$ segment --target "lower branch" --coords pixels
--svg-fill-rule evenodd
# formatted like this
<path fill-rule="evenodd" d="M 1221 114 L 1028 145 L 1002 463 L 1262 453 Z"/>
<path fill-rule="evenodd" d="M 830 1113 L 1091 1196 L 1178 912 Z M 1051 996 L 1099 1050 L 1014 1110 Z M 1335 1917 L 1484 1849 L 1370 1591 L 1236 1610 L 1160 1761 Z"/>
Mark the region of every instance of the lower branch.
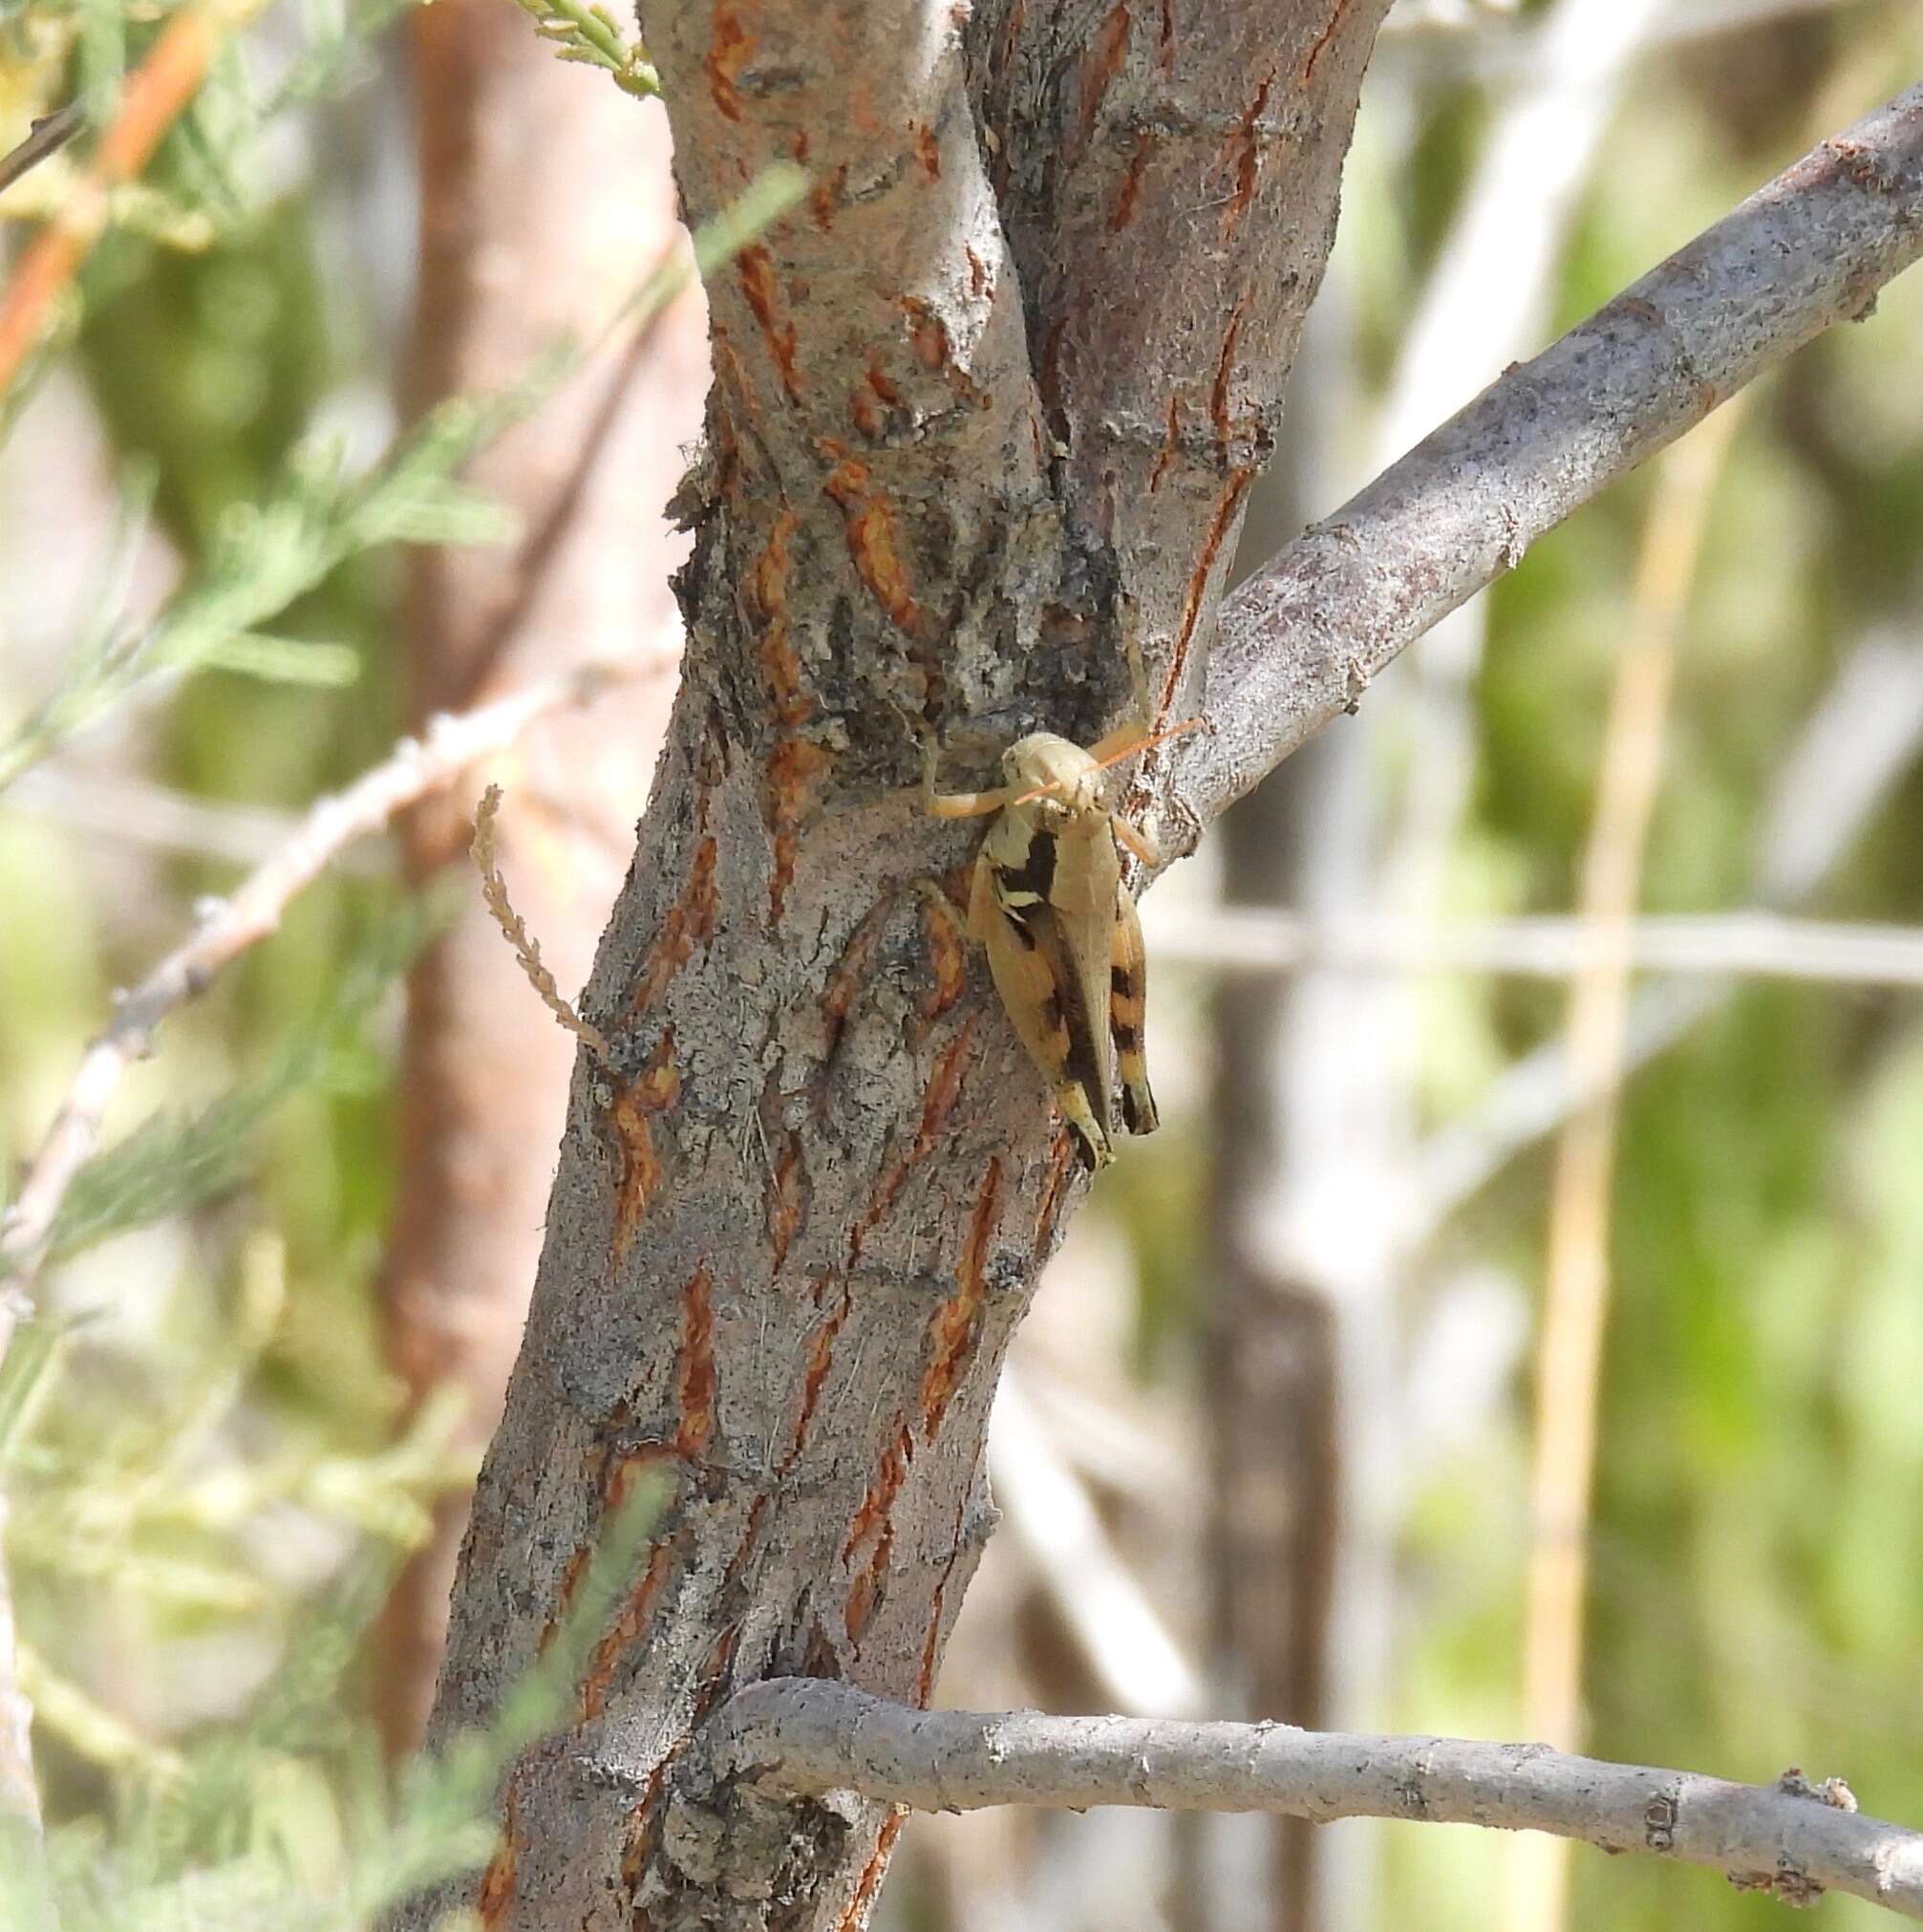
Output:
<path fill-rule="evenodd" d="M 1288 1814 L 1319 1823 L 1358 1816 L 1542 1831 L 1614 1852 L 1646 1851 L 1722 1871 L 1741 1889 L 1769 1890 L 1800 1905 L 1831 1889 L 1923 1920 L 1923 1835 L 1861 1814 L 1840 1779 L 1814 1786 L 1793 1770 L 1769 1788 L 1744 1785 L 1694 1773 L 1598 1761 L 1536 1745 L 1312 1732 L 1284 1725 L 917 1710 L 826 1681 L 789 1678 L 758 1684 L 733 1697 L 708 1728 L 706 1767 L 717 1789 L 679 1803 L 716 1802 L 732 1787 L 792 1797 L 844 1792 L 913 1809 L 949 1812 L 1015 1804 L 1082 1809 L 1107 1805 Z"/>

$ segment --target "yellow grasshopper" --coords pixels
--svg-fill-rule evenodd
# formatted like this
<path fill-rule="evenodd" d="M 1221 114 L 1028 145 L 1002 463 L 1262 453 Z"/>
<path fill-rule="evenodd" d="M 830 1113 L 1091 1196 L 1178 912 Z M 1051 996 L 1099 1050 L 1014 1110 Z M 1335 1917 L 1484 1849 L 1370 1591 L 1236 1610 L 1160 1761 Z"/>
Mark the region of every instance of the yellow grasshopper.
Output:
<path fill-rule="evenodd" d="M 1085 749 L 1058 735 L 1040 731 L 1019 740 L 1001 756 L 1004 784 L 989 790 L 945 794 L 936 789 L 936 753 L 925 740 L 924 807 L 944 819 L 997 814 L 974 863 L 967 916 L 968 934 L 986 948 L 995 987 L 1025 1049 L 1046 1081 L 1088 1169 L 1098 1170 L 1113 1160 L 1113 1099 L 1119 1060 L 1122 1122 L 1130 1133 L 1147 1134 L 1159 1125 L 1144 1059 L 1145 958 L 1137 908 L 1122 878 L 1118 842 L 1152 868 L 1160 859 L 1152 841 L 1115 811 L 1105 795 L 1104 772 L 1133 754 L 1202 723 L 1196 719 L 1153 734 L 1137 719 Z"/>

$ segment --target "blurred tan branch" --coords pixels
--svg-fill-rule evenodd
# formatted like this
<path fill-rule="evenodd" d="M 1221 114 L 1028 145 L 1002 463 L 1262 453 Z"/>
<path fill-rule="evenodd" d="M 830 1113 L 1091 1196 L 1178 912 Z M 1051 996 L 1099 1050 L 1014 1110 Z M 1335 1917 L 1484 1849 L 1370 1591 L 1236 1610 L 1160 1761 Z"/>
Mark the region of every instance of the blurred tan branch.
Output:
<path fill-rule="evenodd" d="M 1646 519 L 1627 641 L 1616 664 L 1580 891 L 1580 922 L 1593 943 L 1572 987 L 1568 1020 L 1570 1064 L 1591 1096 L 1559 1136 L 1550 1192 L 1546 1298 L 1538 1346 L 1532 1513 L 1523 1649 L 1523 1728 L 1564 1750 L 1580 1742 L 1589 1530 L 1599 1427 L 1601 1368 L 1610 1293 L 1609 1248 L 1620 1088 L 1625 1076 L 1631 966 L 1628 944 L 1662 770 L 1677 654 L 1714 490 L 1743 405 L 1740 397 L 1662 460 Z M 1530 1837 L 1513 1846 L 1506 1874 L 1505 1921 L 1515 1932 L 1542 1932 L 1565 1921 L 1568 1862 L 1562 1843 Z"/>
<path fill-rule="evenodd" d="M 1307 967 L 1413 974 L 1469 973 L 1545 978 L 1577 977 L 1600 955 L 1600 946 L 1580 916 L 1560 914 L 1428 920 L 1388 917 L 1321 918 L 1232 907 L 1143 915 L 1157 959 L 1234 974 L 1286 974 Z M 1923 987 L 1923 928 L 1800 918 L 1753 906 L 1724 912 L 1643 915 L 1622 929 L 1623 955 L 1632 971 L 1671 976 L 1738 976 L 1827 984 L 1902 989 Z"/>
<path fill-rule="evenodd" d="M 1314 1732 L 1281 1725 L 926 1710 L 892 1704 L 829 1681 L 787 1679 L 756 1684 L 723 1706 L 704 1737 L 706 1777 L 687 1780 L 667 1831 L 700 1832 L 709 1812 L 754 1792 L 786 1796 L 844 1792 L 929 1812 L 1013 1805 L 1271 1812 L 1324 1822 L 1360 1816 L 1545 1832 L 1615 1852 L 1644 1851 L 1721 1871 L 1741 1889 L 1769 1889 L 1788 1902 L 1807 1903 L 1826 1889 L 1848 1894 L 1912 1918 L 1923 1918 L 1923 1834 L 1862 1814 L 1841 1780 L 1813 1784 L 1792 1770 L 1771 1787 L 1749 1786 L 1683 1771 L 1592 1760 L 1531 1744 Z"/>
<path fill-rule="evenodd" d="M 52 304 L 74 276 L 105 224 L 110 191 L 136 178 L 198 91 L 227 25 L 209 8 L 189 4 L 173 13 L 124 87 L 117 118 L 104 133 L 90 169 L 76 184 L 60 215 L 47 223 L 20 256 L 0 297 L 0 393 L 10 387 L 42 336 Z"/>

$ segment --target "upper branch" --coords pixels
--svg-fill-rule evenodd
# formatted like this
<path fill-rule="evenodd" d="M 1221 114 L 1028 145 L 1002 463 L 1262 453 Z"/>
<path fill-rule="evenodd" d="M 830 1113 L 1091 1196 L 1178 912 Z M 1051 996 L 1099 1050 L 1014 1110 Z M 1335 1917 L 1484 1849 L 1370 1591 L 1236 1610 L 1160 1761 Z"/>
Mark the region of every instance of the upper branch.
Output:
<path fill-rule="evenodd" d="M 921 1810 L 953 1811 L 1016 1804 L 1081 1809 L 1100 1805 L 1278 1814 L 1321 1822 L 1361 1816 L 1542 1831 L 1613 1851 L 1648 1851 L 1720 1870 L 1743 1889 L 1769 1889 L 1799 1904 L 1830 1888 L 1923 1919 L 1923 1835 L 1858 1814 L 1848 1790 L 1836 1781 L 1814 1787 L 1793 1771 L 1769 1789 L 1651 1767 L 1607 1763 L 1528 1744 L 1309 1732 L 1285 1725 L 915 1710 L 823 1680 L 763 1682 L 737 1694 L 710 1726 L 707 1800 L 740 1785 L 795 1797 L 842 1791 Z"/>
<path fill-rule="evenodd" d="M 1761 373 L 1836 321 L 1867 315 L 1879 288 L 1923 254 L 1923 85 L 1916 86 L 1811 153 L 1533 360 L 1509 371 L 1330 518 L 1289 545 L 1225 604 L 1205 694 L 1215 735 L 1187 739 L 1175 760 L 1177 792 L 1199 823 L 1213 817 L 1358 697 L 1375 676 L 1425 630 L 1518 562 L 1528 545 L 1665 446 Z"/>

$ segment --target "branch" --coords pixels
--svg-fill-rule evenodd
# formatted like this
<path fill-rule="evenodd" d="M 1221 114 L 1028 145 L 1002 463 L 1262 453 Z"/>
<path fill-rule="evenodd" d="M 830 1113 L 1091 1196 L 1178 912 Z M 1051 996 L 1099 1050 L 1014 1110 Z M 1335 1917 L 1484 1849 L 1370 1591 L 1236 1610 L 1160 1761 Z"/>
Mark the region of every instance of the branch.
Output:
<path fill-rule="evenodd" d="M 666 674 L 678 660 L 678 653 L 664 649 L 640 654 L 631 662 L 589 664 L 464 714 L 438 717 L 420 741 L 404 740 L 387 761 L 372 768 L 346 789 L 315 804 L 294 834 L 119 1001 L 106 1029 L 89 1049 L 0 1227 L 0 1357 L 4 1352 L 48 1247 L 62 1202 L 73 1180 L 97 1148 L 104 1112 L 125 1071 L 149 1052 L 157 1027 L 173 1010 L 203 991 L 217 974 L 252 944 L 275 931 L 288 903 L 354 840 L 380 829 L 403 808 L 459 778 L 476 760 L 511 745 L 531 723 L 551 712 L 585 704 L 609 685 Z"/>
<path fill-rule="evenodd" d="M 1670 1770 L 1601 1762 L 1535 1745 L 1311 1732 L 1283 1725 L 914 1710 L 824 1680 L 783 1679 L 758 1684 L 733 1697 L 708 1728 L 706 1768 L 722 1787 L 737 1783 L 788 1797 L 849 1791 L 877 1801 L 944 1813 L 1013 1804 L 1083 1809 L 1108 1805 L 1285 1814 L 1320 1822 L 1362 1816 L 1547 1832 L 1613 1852 L 1648 1851 L 1722 1871 L 1741 1889 L 1769 1889 L 1799 1904 L 1831 1889 L 1923 1920 L 1923 1835 L 1858 1814 L 1848 1788 L 1835 1779 L 1814 1787 L 1793 1771 L 1766 1789 Z M 683 1807 L 720 1793 L 683 1792 Z"/>
<path fill-rule="evenodd" d="M 1880 287 L 1923 254 L 1923 86 L 1914 87 L 1815 150 L 1529 363 L 1512 369 L 1335 513 L 1284 548 L 1224 605 L 1204 698 L 1216 733 L 1186 740 L 1173 761 L 1179 811 L 1206 824 L 1317 730 L 1356 703 L 1374 677 L 1442 617 L 1516 565 L 1530 544 L 1708 415 L 1713 408 L 1837 320 L 1867 315 Z"/>
<path fill-rule="evenodd" d="M 32 120 L 27 137 L 0 159 L 0 193 L 59 150 L 79 132 L 84 123 L 84 111 L 75 101 Z"/>

